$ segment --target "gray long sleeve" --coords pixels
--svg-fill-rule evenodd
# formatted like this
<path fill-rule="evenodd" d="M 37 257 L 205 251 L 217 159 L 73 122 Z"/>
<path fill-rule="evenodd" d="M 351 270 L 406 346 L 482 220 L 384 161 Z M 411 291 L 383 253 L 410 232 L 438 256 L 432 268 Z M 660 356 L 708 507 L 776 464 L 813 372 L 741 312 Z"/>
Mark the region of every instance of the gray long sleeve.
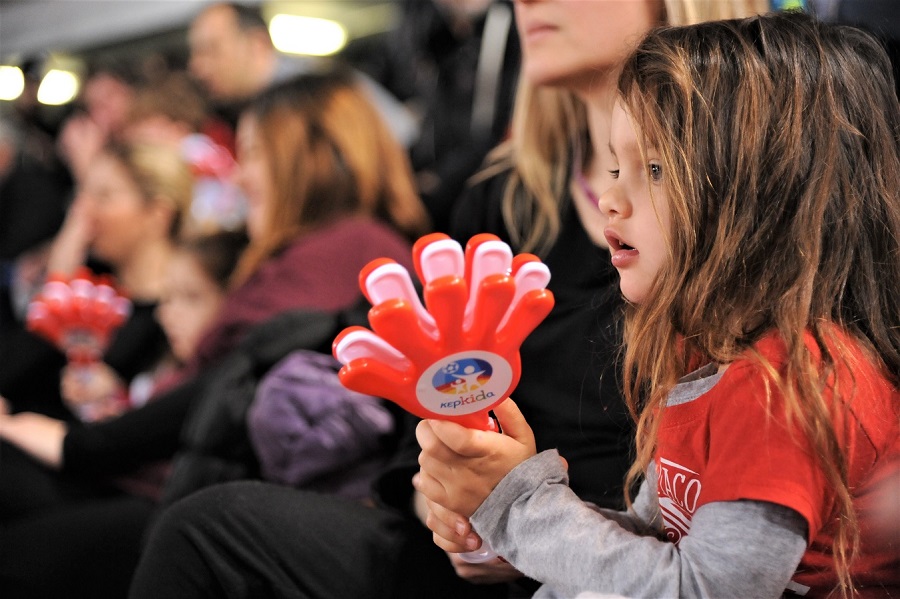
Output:
<path fill-rule="evenodd" d="M 630 597 L 781 597 L 806 548 L 806 521 L 795 511 L 771 503 L 750 501 L 715 502 L 699 508 L 694 515 L 689 535 L 683 538 L 678 546 L 654 536 L 658 516 L 655 481 L 647 481 L 642 487 L 631 513 L 611 513 L 581 501 L 567 486 L 567 478 L 556 450 L 539 453 L 509 473 L 471 518 L 474 528 L 501 555 L 526 575 L 544 583 L 535 597 L 573 597 L 583 591 Z"/>

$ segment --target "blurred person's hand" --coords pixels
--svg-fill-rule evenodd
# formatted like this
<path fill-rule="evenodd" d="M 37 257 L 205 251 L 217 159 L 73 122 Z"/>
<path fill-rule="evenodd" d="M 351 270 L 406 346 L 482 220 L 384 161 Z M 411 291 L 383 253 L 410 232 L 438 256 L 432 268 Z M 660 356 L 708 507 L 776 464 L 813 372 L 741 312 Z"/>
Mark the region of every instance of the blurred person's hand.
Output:
<path fill-rule="evenodd" d="M 66 406 L 85 420 L 95 421 L 118 415 L 124 411 L 124 405 L 120 399 L 124 391 L 124 384 L 115 372 L 103 362 L 86 365 L 68 365 L 63 369 L 61 379 L 61 395 Z"/>
<path fill-rule="evenodd" d="M 69 167 L 75 181 L 81 180 L 88 166 L 108 140 L 108 133 L 89 116 L 85 114 L 79 114 L 69 118 L 63 125 L 57 137 L 58 152 Z"/>
<path fill-rule="evenodd" d="M 86 262 L 93 233 L 87 196 L 78 195 L 70 206 L 62 226 L 53 241 L 47 261 L 46 268 L 48 274 L 59 273 L 70 275 Z"/>

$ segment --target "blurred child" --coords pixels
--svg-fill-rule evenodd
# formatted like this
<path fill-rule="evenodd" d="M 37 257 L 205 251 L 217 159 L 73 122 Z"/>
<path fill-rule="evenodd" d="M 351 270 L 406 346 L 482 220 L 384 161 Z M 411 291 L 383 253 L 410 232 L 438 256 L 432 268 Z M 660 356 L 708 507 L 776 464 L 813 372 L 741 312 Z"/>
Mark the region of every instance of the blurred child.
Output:
<path fill-rule="evenodd" d="M 183 240 L 176 244 L 166 275 L 163 293 L 157 311 L 157 316 L 169 341 L 171 353 L 152 370 L 137 376 L 124 395 L 125 401 L 111 401 L 111 412 L 122 411 L 139 407 L 182 379 L 182 368 L 192 357 L 202 338 L 219 314 L 227 292 L 229 280 L 240 255 L 248 241 L 246 233 L 226 231 Z M 116 478 L 116 486 L 129 493 L 158 501 L 170 472 L 169 461 L 164 460 L 143 465 L 129 475 Z"/>
<path fill-rule="evenodd" d="M 185 364 L 191 359 L 201 339 L 218 314 L 227 292 L 232 272 L 248 242 L 247 234 L 242 231 L 224 231 L 184 240 L 177 245 L 168 269 L 165 290 L 157 311 L 158 317 L 169 340 L 173 356 L 179 364 Z"/>
<path fill-rule="evenodd" d="M 164 278 L 163 290 L 157 310 L 157 317 L 168 339 L 170 352 L 151 369 L 134 377 L 129 386 L 125 385 L 109 368 L 97 367 L 88 379 L 70 370 L 65 371 L 62 382 L 64 400 L 73 408 L 89 403 L 93 406 L 97 417 L 107 418 L 142 405 L 151 397 L 179 380 L 179 368 L 191 359 L 204 334 L 218 315 L 227 292 L 230 276 L 248 240 L 244 231 L 226 231 L 181 240 L 175 243 Z"/>

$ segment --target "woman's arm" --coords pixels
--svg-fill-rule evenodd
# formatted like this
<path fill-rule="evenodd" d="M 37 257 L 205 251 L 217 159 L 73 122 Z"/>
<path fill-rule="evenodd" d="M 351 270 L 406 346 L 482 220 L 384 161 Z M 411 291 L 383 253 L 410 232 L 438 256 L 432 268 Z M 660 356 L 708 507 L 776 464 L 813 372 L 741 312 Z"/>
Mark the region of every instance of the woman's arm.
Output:
<path fill-rule="evenodd" d="M 62 421 L 37 413 L 24 412 L 18 414 L 10 415 L 4 414 L 0 415 L 0 437 L 17 447 L 51 469 L 60 469 L 62 461 L 62 448 L 68 425 Z"/>
<path fill-rule="evenodd" d="M 83 426 L 73 426 L 65 436 L 63 443 L 62 465 L 66 471 L 79 474 L 110 475 L 123 473 L 147 462 L 171 457 L 179 447 L 181 429 L 194 399 L 199 396 L 206 382 L 207 373 L 194 378 L 162 394 L 138 409 L 127 412 L 116 418 Z"/>

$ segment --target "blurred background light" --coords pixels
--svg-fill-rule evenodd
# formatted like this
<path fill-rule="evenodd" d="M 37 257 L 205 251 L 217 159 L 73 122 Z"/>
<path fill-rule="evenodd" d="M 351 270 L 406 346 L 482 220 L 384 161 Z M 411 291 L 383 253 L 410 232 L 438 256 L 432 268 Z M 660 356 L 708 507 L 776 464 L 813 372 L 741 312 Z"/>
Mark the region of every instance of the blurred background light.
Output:
<path fill-rule="evenodd" d="M 346 31 L 340 23 L 331 20 L 305 16 L 282 14 L 277 14 L 272 17 L 269 26 L 270 34 L 274 45 L 279 51 L 287 53 L 320 56 L 332 55 L 343 49 L 347 42 L 348 36 Z"/>
<path fill-rule="evenodd" d="M 22 93 L 24 89 L 24 74 L 18 66 L 0 65 L 0 100 L 11 101 L 17 99 Z"/>
<path fill-rule="evenodd" d="M 43 104 L 53 106 L 63 105 L 72 101 L 77 95 L 79 88 L 79 80 L 74 72 L 56 69 L 50 69 L 43 78 L 38 89 L 37 96 L 38 101 Z"/>

